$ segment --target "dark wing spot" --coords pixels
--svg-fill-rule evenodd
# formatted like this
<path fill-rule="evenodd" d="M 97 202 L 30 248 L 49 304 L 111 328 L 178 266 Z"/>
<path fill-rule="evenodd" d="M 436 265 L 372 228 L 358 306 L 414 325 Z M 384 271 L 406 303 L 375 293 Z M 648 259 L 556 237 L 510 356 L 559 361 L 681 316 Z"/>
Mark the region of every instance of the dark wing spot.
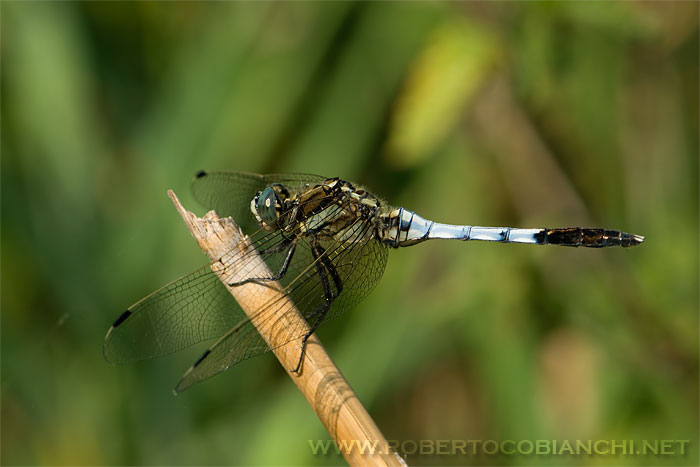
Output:
<path fill-rule="evenodd" d="M 210 348 L 201 355 L 193 365 L 192 368 L 194 368 L 198 366 L 211 352 Z"/>
<path fill-rule="evenodd" d="M 200 170 L 200 171 L 196 173 L 195 178 L 201 178 L 207 175 L 207 172 L 203 170 Z"/>
<path fill-rule="evenodd" d="M 121 314 L 115 321 L 111 327 L 115 328 L 122 324 L 132 313 L 130 310 L 127 310 Z"/>

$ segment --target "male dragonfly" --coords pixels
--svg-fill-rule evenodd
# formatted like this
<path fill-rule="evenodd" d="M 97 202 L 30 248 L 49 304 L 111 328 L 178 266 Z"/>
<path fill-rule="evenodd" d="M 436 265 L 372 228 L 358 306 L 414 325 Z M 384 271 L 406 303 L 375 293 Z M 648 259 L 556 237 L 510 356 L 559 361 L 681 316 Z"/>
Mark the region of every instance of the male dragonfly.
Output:
<path fill-rule="evenodd" d="M 407 209 L 392 207 L 360 186 L 344 180 L 311 175 L 262 175 L 234 172 L 211 173 L 202 171 L 195 176 L 192 187 L 195 198 L 222 217 L 230 215 L 248 236 L 273 273 L 270 277 L 254 277 L 228 285 L 234 287 L 250 282 L 279 282 L 285 295 L 292 301 L 309 325 L 289 332 L 290 340 L 301 339 L 302 351 L 296 372 L 301 364 L 305 341 L 321 324 L 341 314 L 362 300 L 375 286 L 383 275 L 389 249 L 414 245 L 432 239 L 476 240 L 509 243 L 549 244 L 576 247 L 631 247 L 643 242 L 645 237 L 601 228 L 536 228 L 484 227 L 443 224 L 427 220 Z M 185 374 L 174 390 L 180 392 L 227 369 L 238 362 L 271 350 L 213 270 L 208 265 L 168 284 L 137 302 L 119 316 L 107 332 L 104 345 L 104 356 L 110 363 L 123 363 L 166 355 L 207 340 L 218 339 Z M 222 260 L 227 271 L 244 267 L 247 257 L 227 261 L 225 256 Z M 271 303 L 262 307 L 258 312 L 263 314 Z"/>

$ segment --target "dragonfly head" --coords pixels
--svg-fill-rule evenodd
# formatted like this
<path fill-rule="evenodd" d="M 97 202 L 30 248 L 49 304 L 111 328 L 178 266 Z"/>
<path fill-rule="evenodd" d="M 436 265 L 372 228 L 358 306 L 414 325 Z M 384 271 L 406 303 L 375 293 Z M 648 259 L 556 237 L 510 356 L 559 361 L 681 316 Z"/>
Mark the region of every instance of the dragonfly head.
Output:
<path fill-rule="evenodd" d="M 282 212 L 284 201 L 288 198 L 289 194 L 286 188 L 280 184 L 271 184 L 262 191 L 258 192 L 251 202 L 250 208 L 259 223 L 266 229 L 273 230 L 277 227 L 277 222 Z"/>

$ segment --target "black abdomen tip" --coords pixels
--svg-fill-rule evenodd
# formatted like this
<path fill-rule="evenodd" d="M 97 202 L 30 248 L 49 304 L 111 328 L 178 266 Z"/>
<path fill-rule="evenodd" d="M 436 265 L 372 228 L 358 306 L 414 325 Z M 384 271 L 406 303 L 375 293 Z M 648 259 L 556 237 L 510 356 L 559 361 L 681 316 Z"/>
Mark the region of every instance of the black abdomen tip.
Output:
<path fill-rule="evenodd" d="M 200 171 L 196 173 L 195 178 L 201 178 L 207 175 L 207 172 L 203 170 L 200 170 Z"/>
<path fill-rule="evenodd" d="M 608 230 L 600 228 L 581 228 L 575 227 L 571 228 L 543 229 L 543 232 L 535 235 L 537 242 L 541 244 L 553 244 L 567 246 L 597 248 L 618 246 L 627 247 L 635 246 L 640 244 L 644 241 L 644 237 L 615 230 Z"/>
<path fill-rule="evenodd" d="M 121 324 L 131 315 L 131 310 L 127 310 L 121 314 L 115 321 L 112 326 L 114 328 L 118 327 Z"/>

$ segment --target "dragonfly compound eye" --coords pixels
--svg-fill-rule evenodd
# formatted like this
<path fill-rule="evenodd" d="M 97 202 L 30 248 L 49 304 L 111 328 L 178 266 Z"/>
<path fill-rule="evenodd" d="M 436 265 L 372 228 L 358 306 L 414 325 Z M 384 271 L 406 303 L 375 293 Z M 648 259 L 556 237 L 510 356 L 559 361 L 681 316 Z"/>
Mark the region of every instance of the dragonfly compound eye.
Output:
<path fill-rule="evenodd" d="M 264 223 L 268 224 L 272 224 L 276 221 L 277 215 L 277 206 L 280 205 L 273 187 L 267 187 L 264 191 L 263 190 L 257 198 L 255 207 L 257 214 Z"/>

